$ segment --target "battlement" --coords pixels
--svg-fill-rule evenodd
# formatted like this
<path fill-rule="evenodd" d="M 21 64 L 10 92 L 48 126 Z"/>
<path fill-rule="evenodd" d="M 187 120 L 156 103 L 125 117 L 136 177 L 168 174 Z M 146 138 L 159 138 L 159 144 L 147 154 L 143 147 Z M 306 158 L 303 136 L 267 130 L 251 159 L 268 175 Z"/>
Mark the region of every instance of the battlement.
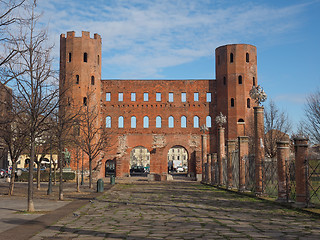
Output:
<path fill-rule="evenodd" d="M 80 38 L 90 39 L 90 32 L 86 31 L 82 31 L 82 33 L 81 37 L 77 37 Z M 67 32 L 67 39 L 76 38 L 75 33 L 75 31 L 71 31 Z M 101 40 L 101 36 L 99 34 L 95 33 L 93 38 L 91 39 L 97 39 Z M 66 38 L 66 35 L 65 34 L 61 34 L 60 37 L 61 38 Z"/>

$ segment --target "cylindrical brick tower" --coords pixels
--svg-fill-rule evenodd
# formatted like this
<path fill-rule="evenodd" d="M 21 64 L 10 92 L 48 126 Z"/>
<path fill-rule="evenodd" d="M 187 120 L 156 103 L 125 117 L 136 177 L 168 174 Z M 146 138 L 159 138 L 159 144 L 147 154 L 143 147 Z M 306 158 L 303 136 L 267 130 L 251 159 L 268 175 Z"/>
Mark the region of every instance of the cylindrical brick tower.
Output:
<path fill-rule="evenodd" d="M 217 113 L 222 112 L 227 118 L 226 135 L 226 139 L 235 139 L 239 136 L 248 136 L 251 129 L 250 124 L 253 120 L 253 106 L 255 106 L 254 102 L 250 97 L 249 92 L 253 85 L 257 85 L 257 56 L 256 47 L 248 44 L 234 44 L 218 47 L 215 52 L 216 60 L 216 70 L 217 102 Z"/>
<path fill-rule="evenodd" d="M 100 104 L 101 98 L 101 38 L 99 34 L 94 34 L 94 38 L 90 38 L 90 33 L 83 31 L 81 37 L 75 37 L 75 32 L 67 32 L 67 38 L 65 34 L 61 34 L 60 39 L 60 96 L 62 100 L 60 106 L 60 110 L 63 115 L 65 111 L 70 117 L 70 113 L 77 113 L 81 108 L 83 112 L 87 106 L 91 112 L 94 108 L 94 111 L 97 115 L 95 122 L 97 128 L 101 127 L 101 120 L 100 116 L 101 108 Z M 71 149 L 71 158 L 74 159 L 75 151 Z M 71 161 L 71 168 L 75 164 Z"/>

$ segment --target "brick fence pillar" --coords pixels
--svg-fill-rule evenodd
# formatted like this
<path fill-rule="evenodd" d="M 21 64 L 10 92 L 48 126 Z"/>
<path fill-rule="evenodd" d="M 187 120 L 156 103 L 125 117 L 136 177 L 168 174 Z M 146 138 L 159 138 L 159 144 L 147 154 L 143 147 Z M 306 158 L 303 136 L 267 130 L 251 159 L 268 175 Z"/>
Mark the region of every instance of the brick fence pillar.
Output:
<path fill-rule="evenodd" d="M 289 141 L 278 141 L 277 144 L 277 163 L 278 183 L 278 197 L 277 201 L 280 202 L 286 202 L 288 198 L 286 188 L 288 183 L 286 181 L 286 176 L 287 172 L 286 165 L 286 160 L 288 160 L 289 156 Z"/>
<path fill-rule="evenodd" d="M 211 163 L 212 159 L 212 154 L 207 154 L 207 175 L 208 173 L 207 178 L 207 182 L 205 182 L 209 184 L 211 183 L 211 179 L 212 173 L 211 175 L 212 167 Z"/>
<path fill-rule="evenodd" d="M 232 154 L 235 150 L 236 144 L 236 140 L 227 140 L 227 188 L 231 189 L 233 186 L 233 178 L 232 174 L 233 170 L 232 161 Z"/>
<path fill-rule="evenodd" d="M 205 164 L 207 163 L 207 136 L 206 134 L 202 134 L 201 137 L 201 152 L 202 168 L 202 181 L 205 182 L 206 178 Z"/>
<path fill-rule="evenodd" d="M 295 139 L 294 137 L 295 155 L 295 168 L 296 190 L 296 205 L 302 207 L 303 207 L 307 205 L 307 177 L 308 177 L 306 173 L 306 163 L 308 151 L 308 139 L 301 137 L 296 137 Z"/>
<path fill-rule="evenodd" d="M 246 163 L 246 159 L 248 159 L 248 137 L 246 136 L 239 136 L 238 139 L 238 147 L 239 169 L 239 191 L 244 192 L 245 190 L 245 181 L 246 177 L 245 175 Z"/>
<path fill-rule="evenodd" d="M 223 162 L 222 162 L 225 156 L 225 145 L 224 128 L 221 126 L 219 126 L 218 131 L 218 160 L 217 158 L 218 164 L 218 170 L 219 168 L 218 175 L 218 185 L 222 185 L 223 183 Z"/>
<path fill-rule="evenodd" d="M 216 175 L 217 171 L 217 153 L 213 153 L 211 158 L 211 184 L 216 185 L 217 183 L 217 173 Z"/>
<path fill-rule="evenodd" d="M 254 140 L 255 156 L 255 194 L 258 195 L 262 195 L 263 191 L 262 182 L 262 163 L 264 159 L 265 152 L 263 138 L 264 140 L 264 107 L 262 106 L 256 106 L 258 107 L 254 107 L 254 128 L 255 136 Z"/>
<path fill-rule="evenodd" d="M 196 170 L 195 174 L 196 172 L 195 178 L 196 176 L 196 181 L 201 181 L 202 177 L 202 166 L 201 151 L 195 150 L 194 153 L 195 160 L 196 166 Z"/>

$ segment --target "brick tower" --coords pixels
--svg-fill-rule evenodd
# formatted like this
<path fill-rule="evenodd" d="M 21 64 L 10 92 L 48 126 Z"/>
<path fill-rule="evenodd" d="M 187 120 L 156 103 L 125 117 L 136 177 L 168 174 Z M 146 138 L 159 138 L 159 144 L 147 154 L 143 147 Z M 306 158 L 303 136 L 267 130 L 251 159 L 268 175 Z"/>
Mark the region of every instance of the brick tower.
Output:
<path fill-rule="evenodd" d="M 253 85 L 257 85 L 257 54 L 255 46 L 244 44 L 234 44 L 218 47 L 215 52 L 216 58 L 216 71 L 217 93 L 217 113 L 222 112 L 227 118 L 226 135 L 226 139 L 234 139 L 238 136 L 244 136 L 249 134 L 253 114 L 253 107 L 255 104 L 250 97 L 249 92 Z"/>
<path fill-rule="evenodd" d="M 60 92 L 62 95 L 61 111 L 72 112 L 77 112 L 81 109 L 85 109 L 86 106 L 93 108 L 96 113 L 99 114 L 95 123 L 96 127 L 101 127 L 101 117 L 100 119 L 101 108 L 100 104 L 101 98 L 101 38 L 99 34 L 94 34 L 94 38 L 90 38 L 90 33 L 83 31 L 81 37 L 75 37 L 75 32 L 67 32 L 67 38 L 65 34 L 61 34 L 60 39 Z M 71 150 L 71 155 L 75 152 Z"/>

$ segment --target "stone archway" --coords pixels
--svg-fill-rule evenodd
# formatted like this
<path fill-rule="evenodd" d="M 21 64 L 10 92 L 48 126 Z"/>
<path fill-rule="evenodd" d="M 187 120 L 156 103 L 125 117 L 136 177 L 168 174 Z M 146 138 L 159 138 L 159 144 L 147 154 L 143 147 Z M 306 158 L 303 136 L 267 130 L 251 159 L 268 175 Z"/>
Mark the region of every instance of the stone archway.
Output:
<path fill-rule="evenodd" d="M 149 172 L 150 174 L 150 153 L 148 149 L 142 146 L 138 146 L 138 147 L 133 148 L 131 152 L 130 153 L 130 161 L 129 165 L 130 173 L 131 176 L 138 175 L 146 176 Z"/>
<path fill-rule="evenodd" d="M 180 145 L 175 145 L 169 149 L 167 156 L 168 168 L 168 173 L 172 174 L 175 173 L 184 173 L 186 174 L 188 172 L 189 160 L 190 159 L 189 154 L 186 148 Z"/>

